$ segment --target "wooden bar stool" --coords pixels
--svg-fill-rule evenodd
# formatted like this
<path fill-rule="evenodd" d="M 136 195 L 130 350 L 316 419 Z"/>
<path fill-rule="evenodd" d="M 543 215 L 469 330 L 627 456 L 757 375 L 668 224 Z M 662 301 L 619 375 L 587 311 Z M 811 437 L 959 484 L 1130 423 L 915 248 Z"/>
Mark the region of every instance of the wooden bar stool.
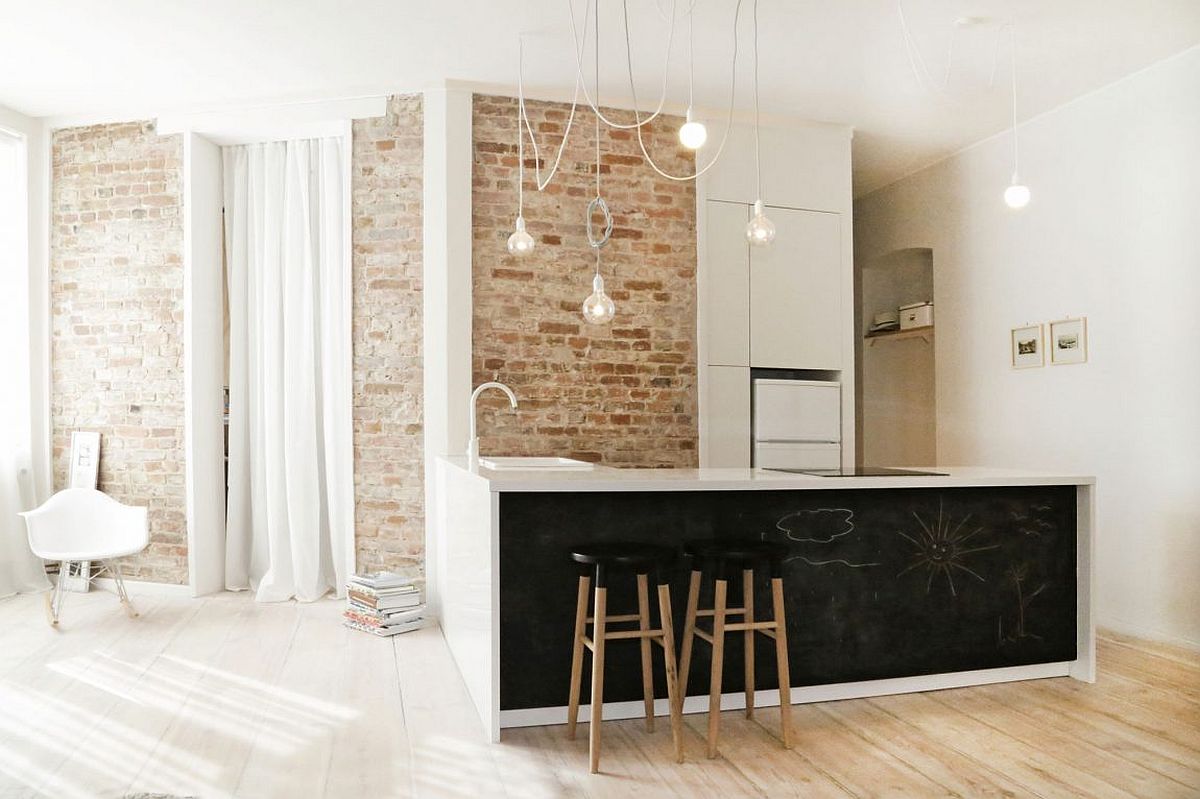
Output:
<path fill-rule="evenodd" d="M 782 575 L 782 563 L 788 552 L 786 545 L 764 542 L 728 542 L 705 541 L 685 543 L 684 550 L 693 560 L 683 635 L 679 682 L 676 692 L 681 705 L 686 695 L 694 639 L 698 637 L 710 643 L 713 649 L 710 684 L 707 753 L 709 759 L 717 756 L 725 635 L 731 632 L 743 631 L 746 708 L 746 718 L 754 718 L 754 634 L 759 632 L 774 641 L 779 679 L 781 737 L 784 748 L 790 748 L 790 688 Z M 774 615 L 770 621 L 756 621 L 754 606 L 754 584 L 755 566 L 769 565 Z M 727 607 L 728 576 L 727 569 L 741 565 L 743 597 L 741 607 Z M 698 608 L 702 577 L 706 570 L 713 576 L 714 606 L 710 609 Z M 712 617 L 712 632 L 697 628 L 697 617 Z M 728 617 L 742 617 L 742 622 L 728 623 Z"/>
<path fill-rule="evenodd" d="M 594 600 L 592 596 L 592 577 L 586 574 L 579 576 L 568 710 L 568 738 L 574 739 L 579 707 L 584 647 L 591 649 L 593 656 L 589 737 L 590 772 L 598 773 L 600 756 L 605 654 L 606 641 L 631 639 L 640 641 L 643 688 L 647 728 L 651 733 L 654 728 L 654 695 L 652 671 L 652 641 L 663 648 L 672 734 L 677 762 L 682 762 L 681 703 L 676 690 L 677 680 L 670 592 L 666 570 L 676 558 L 674 551 L 664 547 L 634 543 L 606 543 L 583 546 L 574 549 L 570 555 L 576 563 L 594 567 Z M 607 610 L 607 580 L 610 570 L 624 569 L 636 574 L 638 613 L 624 615 L 608 615 Z M 660 628 L 652 628 L 649 600 L 648 575 L 652 570 L 656 575 L 660 620 Z M 637 629 L 609 630 L 609 623 L 637 622 Z M 594 601 L 593 615 L 588 617 L 589 604 Z M 592 636 L 587 635 L 587 624 L 593 625 Z"/>

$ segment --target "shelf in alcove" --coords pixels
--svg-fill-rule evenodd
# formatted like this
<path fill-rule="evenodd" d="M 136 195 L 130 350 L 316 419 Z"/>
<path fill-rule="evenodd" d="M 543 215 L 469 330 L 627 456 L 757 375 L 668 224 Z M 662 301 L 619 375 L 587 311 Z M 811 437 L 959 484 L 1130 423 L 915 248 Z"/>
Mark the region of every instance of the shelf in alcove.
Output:
<path fill-rule="evenodd" d="M 879 340 L 883 339 L 890 340 L 900 340 L 914 338 L 921 338 L 929 342 L 933 334 L 934 326 L 925 326 L 900 330 L 896 330 L 864 335 L 864 340 L 872 346 Z"/>

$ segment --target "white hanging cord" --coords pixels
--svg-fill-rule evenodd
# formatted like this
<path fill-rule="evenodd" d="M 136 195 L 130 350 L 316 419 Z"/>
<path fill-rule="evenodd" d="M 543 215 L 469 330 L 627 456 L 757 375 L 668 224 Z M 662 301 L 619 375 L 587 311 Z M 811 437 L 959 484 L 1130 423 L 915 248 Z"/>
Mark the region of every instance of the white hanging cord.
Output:
<path fill-rule="evenodd" d="M 689 10 L 688 19 L 688 110 L 691 111 L 693 105 L 694 91 L 694 35 L 693 16 Z"/>
<path fill-rule="evenodd" d="M 730 93 L 726 126 L 719 145 L 710 162 L 690 175 L 672 175 L 659 167 L 647 150 L 642 134 L 642 125 L 651 119 L 640 120 L 637 108 L 636 90 L 634 86 L 627 7 L 627 0 L 623 1 L 627 70 L 629 79 L 635 118 L 635 128 L 640 149 L 647 162 L 655 172 L 665 179 L 680 182 L 694 180 L 709 171 L 718 161 L 727 142 L 732 125 L 735 99 L 736 67 L 738 50 L 737 27 L 743 0 L 738 0 L 735 7 L 733 27 L 733 42 L 730 81 Z"/>
<path fill-rule="evenodd" d="M 1016 47 L 1015 26 L 1010 22 L 1009 28 L 1010 32 L 1011 93 L 1012 97 L 1012 135 L 1014 179 L 1019 174 L 1019 160 L 1017 126 L 1017 84 L 1016 61 Z"/>
<path fill-rule="evenodd" d="M 599 0 L 594 1 L 594 22 L 593 26 L 594 44 L 594 59 L 595 93 L 596 102 L 598 107 L 600 96 L 600 54 L 599 7 Z M 595 157 L 596 169 L 595 178 L 596 198 L 601 199 L 600 148 L 600 116 L 597 110 L 595 117 Z"/>
<path fill-rule="evenodd" d="M 613 219 L 607 204 L 601 195 L 601 150 L 600 146 L 601 126 L 600 116 L 595 114 L 595 196 L 589 203 L 586 209 L 586 236 L 589 244 L 596 252 L 595 274 L 599 274 L 601 261 L 600 250 L 610 239 L 613 227 Z M 596 99 L 599 99 L 600 74 L 599 69 L 599 25 L 597 0 L 595 5 L 596 15 L 594 28 L 595 46 Z M 596 236 L 593 221 L 596 212 L 601 213 L 604 220 L 604 229 L 600 236 Z"/>
<path fill-rule="evenodd" d="M 760 137 L 759 102 L 759 84 L 758 63 L 759 59 L 758 40 L 758 0 L 753 0 L 753 66 L 754 100 L 755 138 L 756 186 L 756 201 L 760 202 L 762 197 L 761 182 Z"/>
<path fill-rule="evenodd" d="M 520 74 L 523 70 L 523 37 L 519 35 L 518 40 L 519 44 L 518 109 L 517 131 L 518 145 L 518 219 L 523 217 L 524 156 L 524 132 L 522 128 L 522 120 L 523 92 L 521 86 L 522 80 Z"/>
<path fill-rule="evenodd" d="M 947 55 L 945 69 L 942 82 L 942 92 L 948 92 L 949 86 L 949 82 L 955 55 L 955 45 L 957 37 L 958 28 L 957 23 L 951 30 L 950 40 L 947 51 Z"/>
<path fill-rule="evenodd" d="M 525 101 L 523 85 L 523 47 L 520 51 L 520 62 L 518 82 L 518 97 L 519 131 L 522 124 L 526 130 L 534 152 L 535 168 L 535 181 L 537 185 L 538 191 L 542 191 L 549 185 L 557 171 L 571 130 L 576 113 L 580 90 L 580 77 L 577 75 L 571 108 L 561 141 L 554 161 L 544 181 L 541 176 L 541 158 L 535 135 L 528 117 Z"/>
<path fill-rule="evenodd" d="M 655 0 L 656 9 L 664 22 L 669 22 L 670 18 L 663 9 L 661 4 L 661 0 Z M 687 10 L 684 13 L 690 16 L 698 0 L 690 0 Z"/>
<path fill-rule="evenodd" d="M 903 7 L 903 0 L 897 0 L 897 8 L 907 55 L 909 60 L 910 66 L 919 83 L 928 91 L 937 95 L 946 97 L 945 84 L 941 88 L 936 84 L 920 50 L 912 36 Z M 947 66 L 946 79 L 947 83 L 949 76 L 949 66 Z"/>
<path fill-rule="evenodd" d="M 576 62 L 578 74 L 583 87 L 584 97 L 594 112 L 599 115 L 602 121 L 612 128 L 626 130 L 637 128 L 650 122 L 662 113 L 667 95 L 670 55 L 675 28 L 675 7 L 678 0 L 672 0 L 672 11 L 664 55 L 663 74 L 659 101 L 655 111 L 647 117 L 639 120 L 637 116 L 635 99 L 635 124 L 622 124 L 609 119 L 601 111 L 598 104 L 590 95 L 583 79 L 582 54 L 583 50 L 578 33 L 572 0 L 567 0 L 573 37 L 576 49 Z M 583 40 L 586 44 L 586 27 Z M 626 9 L 626 30 L 628 28 Z M 586 8 L 585 10 L 585 26 L 586 24 Z M 597 10 L 597 26 L 598 24 L 598 8 Z M 595 0 L 598 6 L 599 0 Z"/>

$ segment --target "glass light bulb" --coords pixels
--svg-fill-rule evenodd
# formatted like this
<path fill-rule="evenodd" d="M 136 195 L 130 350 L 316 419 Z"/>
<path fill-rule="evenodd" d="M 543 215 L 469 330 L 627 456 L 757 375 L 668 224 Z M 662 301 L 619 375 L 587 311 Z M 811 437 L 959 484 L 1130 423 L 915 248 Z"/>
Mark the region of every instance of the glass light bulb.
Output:
<path fill-rule="evenodd" d="M 679 130 L 679 139 L 681 144 L 688 149 L 696 150 L 702 147 L 707 139 L 707 130 L 704 124 L 694 119 L 691 107 L 686 111 L 686 120 Z"/>
<path fill-rule="evenodd" d="M 585 321 L 590 324 L 604 324 L 610 322 L 615 314 L 615 305 L 610 297 L 606 294 L 603 279 L 600 275 L 596 274 L 593 280 L 593 291 L 583 303 L 582 310 Z"/>
<path fill-rule="evenodd" d="M 523 216 L 517 216 L 515 230 L 510 236 L 507 241 L 507 248 L 510 253 L 517 256 L 523 256 L 531 252 L 534 248 L 534 239 L 526 231 L 525 224 Z"/>
<path fill-rule="evenodd" d="M 772 242 L 775 236 L 775 226 L 765 215 L 762 200 L 757 200 L 754 206 L 754 216 L 747 225 L 745 231 L 747 240 L 751 245 L 760 246 L 767 246 Z"/>
<path fill-rule="evenodd" d="M 1010 208 L 1017 209 L 1023 208 L 1030 202 L 1031 196 L 1030 189 L 1026 186 L 1017 182 L 1014 176 L 1014 182 L 1004 192 L 1004 201 Z"/>

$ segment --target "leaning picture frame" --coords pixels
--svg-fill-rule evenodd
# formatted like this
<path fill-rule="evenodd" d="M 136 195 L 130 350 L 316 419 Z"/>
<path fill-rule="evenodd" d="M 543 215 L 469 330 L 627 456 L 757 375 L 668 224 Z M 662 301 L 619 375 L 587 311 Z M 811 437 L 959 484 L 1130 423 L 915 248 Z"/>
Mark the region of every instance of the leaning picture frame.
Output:
<path fill-rule="evenodd" d="M 93 431 L 73 431 L 71 435 L 71 442 L 68 486 L 72 488 L 90 488 L 94 489 L 98 487 L 98 469 L 100 454 L 100 433 Z"/>
<path fill-rule="evenodd" d="M 1012 328 L 1010 340 L 1011 352 L 1011 364 L 1014 369 L 1034 368 L 1044 366 L 1044 345 L 1043 324 L 1038 324 Z"/>
<path fill-rule="evenodd" d="M 1087 317 L 1060 319 L 1049 323 L 1049 338 L 1050 360 L 1052 365 L 1078 364 L 1086 363 L 1088 359 Z"/>

